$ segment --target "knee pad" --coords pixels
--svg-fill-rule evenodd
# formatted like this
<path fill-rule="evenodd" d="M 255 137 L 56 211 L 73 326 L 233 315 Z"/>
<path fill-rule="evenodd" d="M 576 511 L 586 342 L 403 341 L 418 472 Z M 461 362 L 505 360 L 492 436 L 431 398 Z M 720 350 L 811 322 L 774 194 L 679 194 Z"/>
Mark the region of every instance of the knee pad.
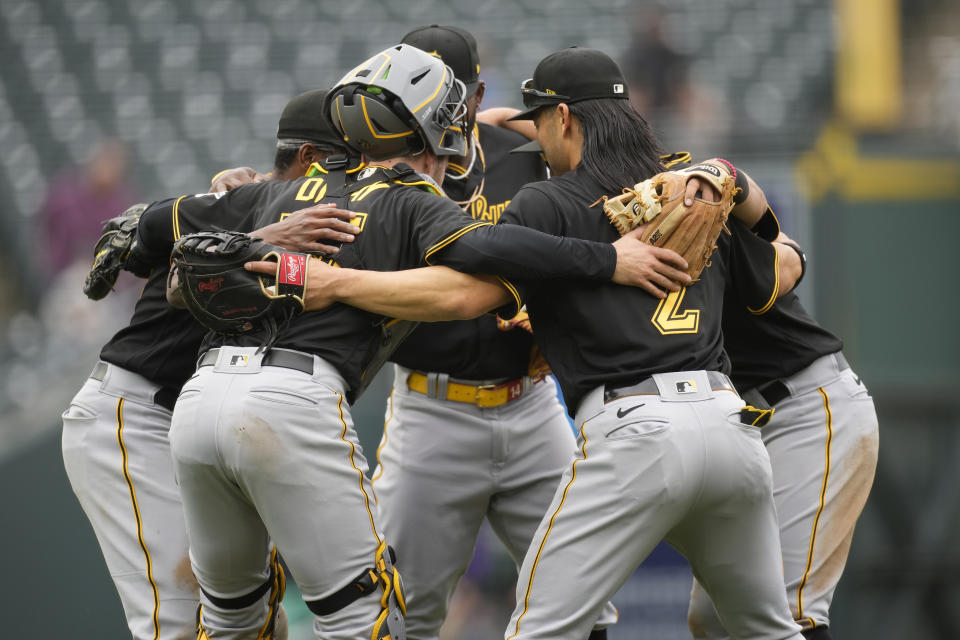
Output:
<path fill-rule="evenodd" d="M 305 602 L 309 609 L 318 616 L 325 616 L 334 613 L 363 597 L 373 594 L 379 589 L 381 610 L 374 624 L 370 640 L 405 640 L 404 617 L 406 613 L 406 608 L 400 575 L 393 563 L 395 559 L 393 549 L 388 547 L 385 542 L 381 542 L 376 552 L 374 566 L 365 570 L 353 580 L 333 594 L 325 598 Z"/>
<path fill-rule="evenodd" d="M 213 596 L 201 588 L 204 596 L 211 602 L 223 609 L 242 609 L 250 606 L 269 593 L 267 619 L 258 632 L 255 640 L 285 640 L 287 636 L 286 616 L 281 604 L 285 591 L 285 575 L 275 546 L 270 555 L 270 575 L 266 581 L 253 591 L 245 595 L 234 598 L 221 598 Z M 197 610 L 197 627 L 198 633 L 197 640 L 209 640 L 209 636 L 204 629 L 201 620 L 203 607 L 201 603 Z"/>

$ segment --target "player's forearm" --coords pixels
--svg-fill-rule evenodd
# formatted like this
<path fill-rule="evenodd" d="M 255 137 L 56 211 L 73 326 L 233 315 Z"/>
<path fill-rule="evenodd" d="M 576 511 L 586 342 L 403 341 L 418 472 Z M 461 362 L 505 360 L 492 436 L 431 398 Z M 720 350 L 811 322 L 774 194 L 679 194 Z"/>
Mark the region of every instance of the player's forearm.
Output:
<path fill-rule="evenodd" d="M 507 119 L 520 112 L 518 109 L 506 107 L 495 107 L 478 112 L 477 117 L 478 122 L 511 130 L 531 140 L 536 139 L 536 128 L 532 120 L 523 120 L 511 121 Z"/>
<path fill-rule="evenodd" d="M 799 248 L 795 249 L 791 246 L 777 242 L 771 243 L 777 253 L 778 297 L 785 295 L 794 289 L 803 275 L 804 266 L 799 253 Z"/>
<path fill-rule="evenodd" d="M 617 265 L 617 252 L 611 244 L 548 235 L 530 228 L 506 224 L 479 227 L 465 234 L 433 256 L 428 256 L 428 261 L 448 266 L 461 272 L 496 274 L 509 279 L 547 279 L 574 278 L 611 280 Z"/>
<path fill-rule="evenodd" d="M 306 310 L 323 309 L 334 300 L 388 317 L 419 321 L 437 321 L 469 319 L 510 302 L 511 297 L 495 277 L 469 275 L 444 267 L 432 267 L 394 272 L 386 272 L 333 268 L 315 260 L 311 260 L 308 276 Z"/>
<path fill-rule="evenodd" d="M 767 211 L 768 205 L 764 192 L 753 180 L 750 176 L 738 168 L 738 176 L 737 185 L 741 188 L 744 200 L 733 207 L 731 214 L 745 224 L 748 228 L 753 229 Z"/>
<path fill-rule="evenodd" d="M 795 243 L 781 233 L 776 242 L 772 243 L 777 252 L 778 283 L 779 283 L 778 297 L 782 296 L 791 291 L 797 286 L 804 276 L 806 267 L 802 249 Z"/>

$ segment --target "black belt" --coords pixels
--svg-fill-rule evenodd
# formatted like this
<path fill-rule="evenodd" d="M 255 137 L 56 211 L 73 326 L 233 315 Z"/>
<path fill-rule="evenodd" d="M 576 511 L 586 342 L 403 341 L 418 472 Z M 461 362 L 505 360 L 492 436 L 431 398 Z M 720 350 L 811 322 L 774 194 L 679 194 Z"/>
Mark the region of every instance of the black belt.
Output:
<path fill-rule="evenodd" d="M 604 391 L 604 404 L 621 397 L 633 395 L 659 395 L 659 390 L 654 379 L 651 377 L 645 379 L 638 383 L 632 385 L 622 386 L 605 386 Z M 717 371 L 707 371 L 708 379 L 712 390 L 729 390 L 736 393 L 736 389 L 727 375 Z"/>
<path fill-rule="evenodd" d="M 768 406 L 773 407 L 780 402 L 791 395 L 789 388 L 780 380 L 776 380 L 766 384 L 755 389 L 755 390 L 764 400 Z M 841 371 L 851 368 L 841 352 L 837 352 L 834 354 L 839 370 Z"/>
<path fill-rule="evenodd" d="M 154 403 L 172 412 L 176 403 L 179 393 L 179 389 L 165 387 L 161 387 L 155 394 L 153 399 Z M 108 363 L 99 361 L 95 366 L 89 378 L 102 382 L 106 378 Z"/>
<path fill-rule="evenodd" d="M 314 374 L 314 356 L 294 351 L 271 349 L 265 353 L 261 361 L 261 366 L 271 366 L 287 368 L 310 374 Z M 218 358 L 219 348 L 209 350 L 202 355 L 198 362 L 198 367 L 210 366 L 215 364 Z"/>

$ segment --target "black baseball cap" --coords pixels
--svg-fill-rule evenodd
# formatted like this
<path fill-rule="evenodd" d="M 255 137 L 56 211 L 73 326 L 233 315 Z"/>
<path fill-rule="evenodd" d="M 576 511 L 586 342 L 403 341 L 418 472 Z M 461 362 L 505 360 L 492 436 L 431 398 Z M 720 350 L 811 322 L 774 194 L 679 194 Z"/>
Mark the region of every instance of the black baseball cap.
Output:
<path fill-rule="evenodd" d="M 525 110 L 510 118 L 510 120 L 533 119 L 533 115 L 540 107 L 562 103 L 573 103 L 590 99 L 629 99 L 628 90 L 624 76 L 618 64 L 609 56 L 601 51 L 587 48 L 571 47 L 548 55 L 539 62 L 532 77 L 522 83 L 521 90 Z"/>
<path fill-rule="evenodd" d="M 290 100 L 284 108 L 279 121 L 277 135 L 278 140 L 288 139 L 301 140 L 323 144 L 329 144 L 338 147 L 344 147 L 344 141 L 334 129 L 324 105 L 328 90 L 324 88 L 303 93 Z"/>
<path fill-rule="evenodd" d="M 476 91 L 479 83 L 479 57 L 476 40 L 468 31 L 452 26 L 442 26 L 434 24 L 415 28 L 404 36 L 400 43 L 410 45 L 439 57 L 452 69 L 454 76 L 466 85 L 466 97 L 472 97 Z"/>

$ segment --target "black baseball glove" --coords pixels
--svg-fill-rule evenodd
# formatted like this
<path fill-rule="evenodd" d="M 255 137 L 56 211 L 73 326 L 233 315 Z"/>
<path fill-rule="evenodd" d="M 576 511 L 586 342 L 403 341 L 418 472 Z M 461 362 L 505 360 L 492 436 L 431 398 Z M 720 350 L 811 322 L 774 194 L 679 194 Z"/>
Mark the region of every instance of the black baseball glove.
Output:
<path fill-rule="evenodd" d="M 143 203 L 139 203 L 130 207 L 122 214 L 106 221 L 102 228 L 102 233 L 95 246 L 93 263 L 83 285 L 83 290 L 86 296 L 94 300 L 99 300 L 107 296 L 113 288 L 122 269 L 128 269 L 141 278 L 149 275 L 149 269 L 140 268 L 128 263 L 132 246 L 135 240 L 140 216 L 148 205 Z"/>
<path fill-rule="evenodd" d="M 197 232 L 183 237 L 175 243 L 172 254 L 172 267 L 176 272 L 184 305 L 202 325 L 217 332 L 234 335 L 264 331 L 265 335 L 263 347 L 267 347 L 274 342 L 280 329 L 303 310 L 309 255 L 302 253 L 295 253 L 239 232 Z M 277 269 L 275 277 L 267 277 L 243 269 L 244 262 L 261 260 L 277 262 Z"/>

